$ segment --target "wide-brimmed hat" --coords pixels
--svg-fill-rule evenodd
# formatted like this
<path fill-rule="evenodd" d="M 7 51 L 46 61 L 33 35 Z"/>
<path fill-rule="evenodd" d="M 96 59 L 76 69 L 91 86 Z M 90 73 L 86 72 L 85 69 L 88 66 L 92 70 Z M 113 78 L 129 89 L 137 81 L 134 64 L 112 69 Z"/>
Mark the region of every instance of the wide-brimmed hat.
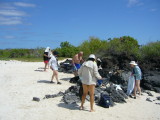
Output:
<path fill-rule="evenodd" d="M 90 58 L 91 58 L 95 59 L 96 58 L 94 54 L 90 54 L 89 57 Z"/>
<path fill-rule="evenodd" d="M 134 61 L 132 61 L 128 64 L 136 65 L 138 64 Z"/>

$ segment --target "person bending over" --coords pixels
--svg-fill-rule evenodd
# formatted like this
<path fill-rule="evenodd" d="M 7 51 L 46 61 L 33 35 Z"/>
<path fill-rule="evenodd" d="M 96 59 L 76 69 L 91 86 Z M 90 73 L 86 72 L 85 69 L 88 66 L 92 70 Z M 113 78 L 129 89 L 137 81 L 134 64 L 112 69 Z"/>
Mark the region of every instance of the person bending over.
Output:
<path fill-rule="evenodd" d="M 142 74 L 141 70 L 135 61 L 131 61 L 129 64 L 131 65 L 132 71 L 132 75 L 134 76 L 135 80 L 134 93 L 134 99 L 136 99 L 136 93 L 138 89 L 139 95 L 141 95 L 140 81 L 142 78 Z"/>

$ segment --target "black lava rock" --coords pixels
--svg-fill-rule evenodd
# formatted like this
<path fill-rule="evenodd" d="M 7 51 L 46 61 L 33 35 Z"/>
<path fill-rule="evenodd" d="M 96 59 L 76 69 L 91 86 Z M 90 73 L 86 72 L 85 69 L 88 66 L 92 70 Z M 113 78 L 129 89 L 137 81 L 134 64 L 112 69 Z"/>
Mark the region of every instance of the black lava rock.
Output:
<path fill-rule="evenodd" d="M 153 101 L 149 98 L 147 98 L 146 101 L 151 102 Z"/>
<path fill-rule="evenodd" d="M 153 96 L 153 94 L 151 92 L 147 91 L 146 94 L 147 92 L 148 96 Z"/>
<path fill-rule="evenodd" d="M 160 100 L 160 96 L 156 98 L 158 99 L 156 100 Z"/>
<path fill-rule="evenodd" d="M 69 82 L 72 83 L 77 83 L 79 79 L 79 76 L 77 76 L 72 78 L 71 78 Z"/>
<path fill-rule="evenodd" d="M 33 101 L 35 101 L 39 102 L 40 100 L 41 99 L 37 97 L 33 97 Z"/>

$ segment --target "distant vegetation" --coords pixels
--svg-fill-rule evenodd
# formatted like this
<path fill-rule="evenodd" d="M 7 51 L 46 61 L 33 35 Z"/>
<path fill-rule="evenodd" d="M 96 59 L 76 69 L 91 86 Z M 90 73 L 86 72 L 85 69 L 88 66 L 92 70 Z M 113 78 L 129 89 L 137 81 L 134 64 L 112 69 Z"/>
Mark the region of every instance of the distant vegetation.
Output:
<path fill-rule="evenodd" d="M 139 45 L 137 40 L 129 36 L 125 36 L 118 38 L 114 38 L 112 39 L 110 38 L 106 40 L 101 40 L 98 38 L 94 37 L 90 37 L 89 40 L 84 41 L 83 43 L 78 46 L 77 47 L 72 45 L 68 42 L 67 41 L 63 42 L 61 42 L 60 47 L 53 50 L 57 50 L 59 53 L 59 57 L 74 57 L 72 56 L 80 51 L 83 51 L 84 53 L 84 57 L 86 57 L 90 54 L 93 53 L 100 57 L 103 56 L 111 55 L 116 54 L 120 54 L 124 53 L 127 55 L 131 55 L 136 57 L 137 59 L 142 60 L 160 57 L 160 51 L 159 53 L 160 47 L 160 41 L 149 43 L 147 45 L 141 46 Z M 34 49 L 8 49 L 0 50 L 0 59 L 8 60 L 9 59 L 27 60 L 32 61 L 42 61 L 43 59 L 43 55 L 45 48 L 38 48 Z"/>

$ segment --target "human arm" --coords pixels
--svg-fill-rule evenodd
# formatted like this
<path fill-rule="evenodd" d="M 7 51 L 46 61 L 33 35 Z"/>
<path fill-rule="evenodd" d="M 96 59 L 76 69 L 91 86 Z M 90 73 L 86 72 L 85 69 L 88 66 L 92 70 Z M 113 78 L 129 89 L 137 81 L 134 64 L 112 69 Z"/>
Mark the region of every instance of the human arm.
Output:
<path fill-rule="evenodd" d="M 97 64 L 94 63 L 93 71 L 96 78 L 101 79 L 102 79 L 102 78 L 99 73 L 98 71 L 98 67 Z"/>
<path fill-rule="evenodd" d="M 44 55 L 42 56 L 48 57 L 48 52 L 44 52 Z"/>

